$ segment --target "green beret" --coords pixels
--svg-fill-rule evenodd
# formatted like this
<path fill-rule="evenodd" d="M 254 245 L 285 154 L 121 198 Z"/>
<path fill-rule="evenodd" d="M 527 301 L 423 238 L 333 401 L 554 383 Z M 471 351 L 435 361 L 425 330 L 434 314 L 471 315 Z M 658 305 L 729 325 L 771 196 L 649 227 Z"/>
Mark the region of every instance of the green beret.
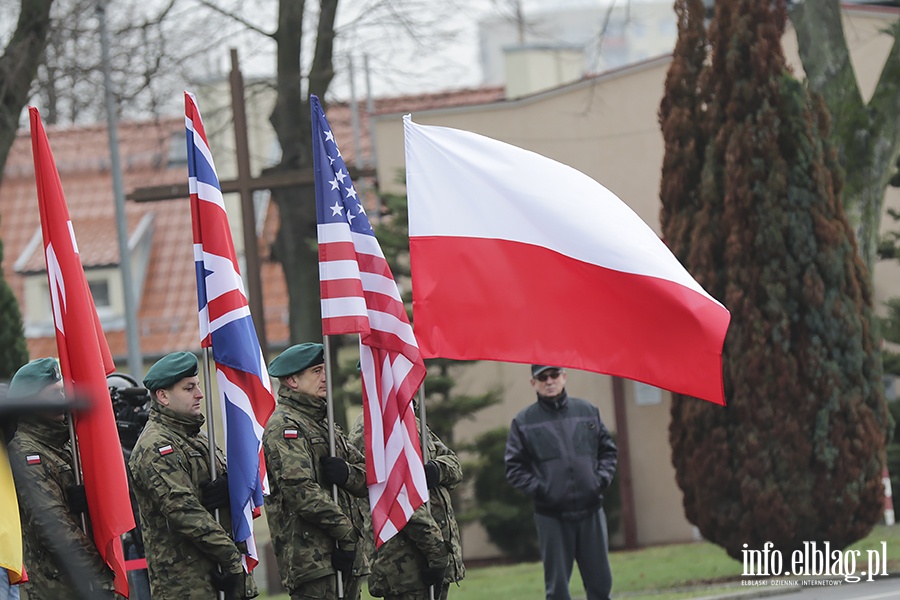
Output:
<path fill-rule="evenodd" d="M 10 383 L 8 394 L 9 399 L 19 399 L 37 394 L 47 386 L 56 383 L 62 379 L 58 363 L 55 358 L 40 358 L 32 361 L 21 367 L 15 374 Z"/>
<path fill-rule="evenodd" d="M 195 355 L 189 352 L 176 352 L 167 355 L 155 363 L 148 371 L 143 381 L 144 386 L 152 392 L 159 389 L 169 389 L 184 378 L 196 376 L 198 372 L 198 361 Z"/>
<path fill-rule="evenodd" d="M 291 347 L 287 349 L 269 363 L 268 370 L 271 377 L 278 378 L 286 377 L 302 371 L 310 367 L 324 363 L 324 345 L 316 343 L 303 343 Z"/>

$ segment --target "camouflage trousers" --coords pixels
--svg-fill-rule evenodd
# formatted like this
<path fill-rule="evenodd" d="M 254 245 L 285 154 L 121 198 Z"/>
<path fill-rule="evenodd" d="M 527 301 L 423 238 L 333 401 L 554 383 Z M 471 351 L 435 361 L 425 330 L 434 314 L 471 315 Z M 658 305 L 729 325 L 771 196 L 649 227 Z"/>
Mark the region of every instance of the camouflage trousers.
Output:
<path fill-rule="evenodd" d="M 337 600 L 336 578 L 333 574 L 328 576 L 305 582 L 295 589 L 291 591 L 290 596 L 291 600 Z M 352 577 L 344 583 L 343 596 L 343 600 L 360 600 L 362 584 L 363 578 Z"/>
<path fill-rule="evenodd" d="M 396 595 L 386 595 L 383 600 L 431 600 L 431 596 L 429 590 L 421 591 L 414 591 Z M 434 593 L 434 600 L 447 600 L 449 591 L 449 584 L 445 583 L 439 588 L 435 588 Z"/>

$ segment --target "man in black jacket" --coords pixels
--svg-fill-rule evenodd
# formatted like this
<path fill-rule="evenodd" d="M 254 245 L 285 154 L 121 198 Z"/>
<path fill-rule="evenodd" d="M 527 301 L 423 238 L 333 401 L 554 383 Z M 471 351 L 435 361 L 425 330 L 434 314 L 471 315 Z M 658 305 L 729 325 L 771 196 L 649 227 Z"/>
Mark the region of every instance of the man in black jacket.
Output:
<path fill-rule="evenodd" d="M 531 384 L 537 395 L 537 401 L 519 413 L 512 421 L 505 453 L 506 477 L 510 484 L 532 498 L 535 508 L 535 520 L 544 568 L 546 600 L 570 600 L 568 588 L 574 559 L 578 563 L 588 600 L 608 600 L 612 585 L 612 578 L 608 557 L 608 538 L 602 495 L 614 476 L 617 462 L 617 449 L 595 406 L 581 399 L 568 397 L 565 389 L 566 373 L 562 368 L 543 365 L 531 365 Z"/>

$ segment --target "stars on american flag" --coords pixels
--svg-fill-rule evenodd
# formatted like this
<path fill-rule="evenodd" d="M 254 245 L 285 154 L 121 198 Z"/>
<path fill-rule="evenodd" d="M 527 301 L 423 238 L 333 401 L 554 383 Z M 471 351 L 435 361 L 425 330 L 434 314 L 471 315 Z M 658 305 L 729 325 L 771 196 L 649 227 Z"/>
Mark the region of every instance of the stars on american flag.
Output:
<path fill-rule="evenodd" d="M 347 222 L 353 231 L 360 233 L 374 234 L 372 228 L 367 217 L 363 206 L 338 148 L 332 131 L 327 128 L 322 128 L 322 137 L 325 149 L 325 154 L 328 159 L 328 165 L 323 165 L 323 178 L 328 184 L 324 192 L 327 199 L 327 207 L 331 210 L 325 215 L 328 222 Z"/>

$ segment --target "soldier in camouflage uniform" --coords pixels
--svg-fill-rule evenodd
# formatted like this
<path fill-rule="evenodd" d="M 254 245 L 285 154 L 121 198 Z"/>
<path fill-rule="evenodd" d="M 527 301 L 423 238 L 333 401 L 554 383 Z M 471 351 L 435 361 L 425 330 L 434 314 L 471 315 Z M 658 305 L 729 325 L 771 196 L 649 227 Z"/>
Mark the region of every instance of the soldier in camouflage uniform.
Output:
<path fill-rule="evenodd" d="M 335 428 L 336 457 L 330 456 L 326 415 L 326 387 L 323 345 L 308 343 L 290 347 L 270 363 L 268 371 L 271 376 L 279 379 L 278 404 L 265 428 L 262 441 L 271 491 L 266 500 L 266 512 L 282 580 L 294 600 L 310 598 L 336 598 L 336 571 L 343 574 L 344 598 L 355 600 L 360 596 L 361 576 L 365 571 L 364 557 L 356 552 L 359 533 L 363 526 L 361 512 L 353 497 L 366 495 L 365 469 L 362 455 L 348 443 L 339 428 Z M 332 484 L 339 485 L 338 504 L 333 501 Z"/>
<path fill-rule="evenodd" d="M 114 598 L 114 575 L 99 554 L 92 540 L 82 530 L 80 513 L 86 513 L 87 504 L 83 486 L 76 484 L 67 417 L 65 413 L 55 412 L 38 416 L 30 415 L 20 419 L 16 433 L 9 447 L 10 463 L 14 473 L 23 526 L 24 556 L 29 582 L 23 585 L 30 600 L 75 600 L 91 589 L 100 597 Z M 64 392 L 58 365 L 55 359 L 43 358 L 32 361 L 19 369 L 11 381 L 8 395 L 10 399 L 47 395 L 62 396 Z"/>
<path fill-rule="evenodd" d="M 135 444 L 129 463 L 133 478 L 133 490 L 139 506 L 153 600 L 217 599 L 217 591 L 224 591 L 227 600 L 252 598 L 258 595 L 253 578 L 244 571 L 241 558 L 245 548 L 239 546 L 229 537 L 230 521 L 225 459 L 217 448 L 216 479 L 211 481 L 209 438 L 200 431 L 205 419 L 199 410 L 203 394 L 199 386 L 197 358 L 189 352 L 178 352 L 166 356 L 151 367 L 143 381 L 153 399 L 149 421 Z M 218 510 L 218 523 L 213 513 Z"/>
<path fill-rule="evenodd" d="M 427 446 L 429 460 L 425 466 L 426 480 L 429 488 L 430 515 L 422 505 L 412 516 L 408 524 L 397 534 L 386 542 L 374 553 L 369 581 L 369 591 L 371 595 L 389 600 L 426 600 L 430 599 L 429 588 L 433 585 L 436 599 L 447 600 L 450 583 L 461 581 L 465 575 L 459 528 L 451 505 L 450 491 L 462 482 L 462 471 L 459 458 L 428 428 L 429 439 Z M 361 414 L 351 431 L 350 440 L 362 452 L 365 448 L 363 417 Z M 371 539 L 372 533 L 370 528 L 366 537 Z M 367 546 L 374 550 L 374 540 Z"/>

